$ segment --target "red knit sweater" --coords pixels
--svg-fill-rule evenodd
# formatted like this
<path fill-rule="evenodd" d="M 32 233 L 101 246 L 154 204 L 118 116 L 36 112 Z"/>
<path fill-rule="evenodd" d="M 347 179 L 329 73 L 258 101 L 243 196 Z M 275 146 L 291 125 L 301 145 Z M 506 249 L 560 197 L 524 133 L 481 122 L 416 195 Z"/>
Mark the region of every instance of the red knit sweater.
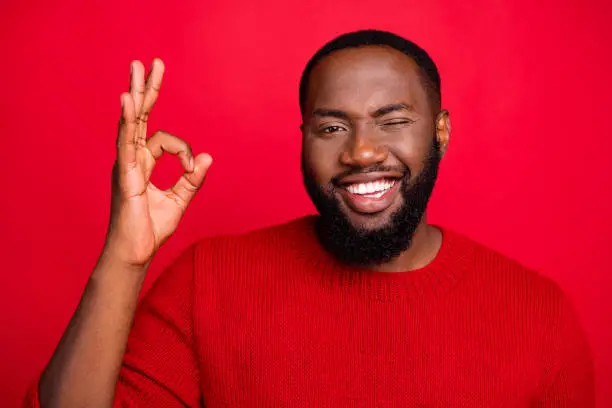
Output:
<path fill-rule="evenodd" d="M 319 245 L 312 229 L 313 217 L 307 217 L 286 224 L 237 236 L 206 239 L 191 247 L 157 281 L 139 306 L 116 392 L 116 406 L 127 407 L 415 407 L 594 407 L 594 381 L 590 350 L 571 303 L 555 283 L 451 231 L 443 229 L 443 244 L 435 260 L 423 269 L 402 273 L 383 273 L 348 268 L 335 261 Z M 37 406 L 36 386 L 27 397 L 26 406 Z"/>

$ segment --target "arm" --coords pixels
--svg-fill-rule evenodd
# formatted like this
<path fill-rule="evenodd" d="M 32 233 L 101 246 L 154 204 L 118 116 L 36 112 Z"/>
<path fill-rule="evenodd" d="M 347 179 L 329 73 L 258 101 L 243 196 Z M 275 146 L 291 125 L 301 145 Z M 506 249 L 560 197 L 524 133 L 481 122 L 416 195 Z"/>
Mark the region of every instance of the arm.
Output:
<path fill-rule="evenodd" d="M 38 386 L 27 398 L 25 406 L 60 407 L 112 407 L 116 390 L 134 389 L 134 393 L 125 392 L 126 398 L 132 398 L 146 382 L 147 369 L 141 371 L 142 381 L 136 381 L 134 373 L 150 359 L 157 359 L 166 351 L 162 348 L 157 353 L 146 348 L 146 341 L 160 341 L 165 321 L 155 321 L 155 317 L 161 316 L 163 307 L 173 307 L 179 300 L 167 298 L 167 303 L 156 301 L 166 296 L 157 289 L 143 305 L 136 320 L 136 333 L 127 350 L 129 356 L 142 355 L 136 366 L 128 358 L 126 367 L 122 372 L 122 387 L 116 387 L 139 295 L 149 265 L 156 251 L 174 232 L 189 203 L 202 184 L 212 159 L 204 153 L 194 157 L 189 147 L 183 140 L 163 132 L 156 132 L 150 139 L 146 138 L 146 124 L 149 113 L 157 98 L 164 68 L 161 60 L 155 60 L 145 85 L 144 68 L 140 62 L 133 62 L 130 93 L 121 94 L 122 110 L 117 141 L 117 157 L 113 172 L 111 215 L 104 250 L 87 284 L 79 305 L 48 365 L 41 376 Z M 165 151 L 178 156 L 185 172 L 172 188 L 162 191 L 149 182 L 155 162 Z M 172 382 L 165 384 L 160 376 L 159 388 L 172 387 Z M 175 343 L 169 340 L 168 346 L 171 350 Z M 142 328 L 153 327 L 152 332 Z"/>
<path fill-rule="evenodd" d="M 93 400 L 103 406 L 140 407 L 197 407 L 200 401 L 199 371 L 195 353 L 192 312 L 193 292 L 194 248 L 187 249 L 156 281 L 137 307 L 133 325 L 125 317 L 126 306 L 131 308 L 133 314 L 138 294 L 135 290 L 112 299 L 104 299 L 104 291 L 95 281 L 94 276 L 104 270 L 102 262 L 93 274 L 80 306 L 58 347 L 58 351 L 70 351 L 66 356 L 56 352 L 40 380 L 39 394 L 36 387 L 32 388 L 24 407 L 52 406 L 58 400 L 64 405 L 82 405 L 78 400 Z M 82 384 L 82 379 L 78 379 L 80 365 L 89 365 L 97 363 L 99 373 L 93 375 L 111 378 L 111 383 L 96 390 L 89 390 L 81 386 L 76 388 L 84 395 L 76 395 L 74 390 L 61 388 L 67 384 Z M 130 305 L 112 306 L 113 301 L 125 302 L 129 297 Z M 89 349 L 85 346 L 90 344 L 116 345 Z M 99 390 L 116 390 L 114 397 L 110 392 L 103 394 Z M 92 333 L 97 338 L 76 338 L 80 335 L 92 337 Z M 113 292 L 120 292 L 116 287 Z"/>
<path fill-rule="evenodd" d="M 96 406 L 109 406 L 113 398 L 113 392 L 120 367 L 144 275 L 117 264 L 111 259 L 101 257 L 87 284 L 82 299 L 49 364 L 41 376 L 39 387 L 39 399 L 42 407 L 70 406 L 85 406 L 87 401 L 95 401 Z"/>
<path fill-rule="evenodd" d="M 36 383 L 30 389 L 23 404 L 26 408 L 65 406 L 82 406 L 87 399 L 97 401 L 98 406 L 109 406 L 113 396 L 114 382 L 118 374 L 133 316 L 144 275 L 136 274 L 128 267 L 117 264 L 110 258 L 102 256 L 89 279 L 80 302 L 49 363 Z M 86 384 L 90 382 L 99 385 L 93 392 L 78 384 Z M 116 279 L 119 274 L 122 279 Z"/>
<path fill-rule="evenodd" d="M 569 299 L 565 296 L 561 316 L 557 330 L 557 335 L 555 340 L 549 380 L 534 405 L 535 408 L 594 408 L 595 404 L 594 368 L 591 349 L 577 314 Z"/>

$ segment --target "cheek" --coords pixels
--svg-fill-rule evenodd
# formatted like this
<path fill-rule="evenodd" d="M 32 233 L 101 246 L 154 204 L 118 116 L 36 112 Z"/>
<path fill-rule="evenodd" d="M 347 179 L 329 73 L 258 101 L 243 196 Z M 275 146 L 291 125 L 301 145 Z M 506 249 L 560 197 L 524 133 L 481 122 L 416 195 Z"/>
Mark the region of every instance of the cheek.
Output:
<path fill-rule="evenodd" d="M 331 179 L 339 173 L 339 154 L 333 144 L 322 140 L 304 140 L 302 146 L 302 151 L 305 168 L 319 185 L 325 185 L 330 183 Z"/>
<path fill-rule="evenodd" d="M 422 137 L 412 137 L 410 138 L 406 138 L 400 143 L 395 143 L 389 146 L 390 153 L 399 161 L 410 170 L 412 179 L 419 174 L 423 168 L 427 157 L 430 151 L 434 139 L 430 139 Z"/>

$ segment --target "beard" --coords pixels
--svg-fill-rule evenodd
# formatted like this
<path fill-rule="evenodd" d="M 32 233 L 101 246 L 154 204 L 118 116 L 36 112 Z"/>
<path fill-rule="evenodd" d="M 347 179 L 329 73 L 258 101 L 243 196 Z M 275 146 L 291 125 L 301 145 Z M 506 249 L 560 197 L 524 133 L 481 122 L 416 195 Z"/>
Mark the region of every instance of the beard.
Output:
<path fill-rule="evenodd" d="M 436 182 L 441 156 L 438 142 L 436 137 L 425 160 L 423 170 L 411 181 L 411 170 L 405 169 L 401 180 L 400 193 L 402 197 L 402 205 L 389 218 L 388 222 L 380 228 L 355 227 L 343 210 L 335 192 L 335 182 L 325 186 L 317 184 L 312 174 L 306 167 L 302 156 L 302 171 L 305 188 L 320 216 L 316 220 L 315 227 L 318 238 L 323 247 L 341 262 L 353 266 L 370 267 L 388 263 L 410 247 L 413 236 L 425 212 Z M 355 169 L 342 175 L 388 170 L 383 166 L 379 165 L 367 168 Z"/>

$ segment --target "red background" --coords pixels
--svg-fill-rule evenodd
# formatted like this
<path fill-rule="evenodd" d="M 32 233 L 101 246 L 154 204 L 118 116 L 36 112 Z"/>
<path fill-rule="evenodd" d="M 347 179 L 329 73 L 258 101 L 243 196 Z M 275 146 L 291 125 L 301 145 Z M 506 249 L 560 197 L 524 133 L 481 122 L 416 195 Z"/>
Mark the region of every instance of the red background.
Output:
<path fill-rule="evenodd" d="M 370 27 L 393 30 L 421 44 L 437 60 L 443 79 L 443 102 L 451 112 L 454 131 L 431 207 L 430 219 L 460 231 L 556 279 L 574 298 L 595 351 L 599 406 L 612 408 L 612 355 L 610 249 L 612 186 L 609 156 L 612 147 L 609 116 L 612 3 L 603 1 L 486 1 L 410 0 L 379 2 L 349 0 L 292 2 L 277 0 L 259 2 L 215 0 L 173 1 L 2 2 L 0 9 L 0 118 L 2 142 L 0 166 L 0 270 L 0 406 L 18 406 L 26 387 L 48 360 L 76 305 L 103 242 L 108 214 L 110 168 L 112 164 L 120 92 L 127 89 L 130 59 L 140 59 L 148 65 L 156 55 L 164 59 L 167 69 L 161 96 L 150 123 L 187 139 L 197 151 L 207 150 L 216 159 L 205 187 L 195 200 L 177 232 L 157 257 L 150 278 L 157 276 L 188 242 L 205 235 L 241 231 L 282 221 L 313 211 L 302 187 L 299 166 L 300 142 L 297 90 L 299 76 L 308 58 L 326 41 L 347 30 Z M 163 159 L 153 179 L 167 187 L 179 173 L 178 163 Z"/>

